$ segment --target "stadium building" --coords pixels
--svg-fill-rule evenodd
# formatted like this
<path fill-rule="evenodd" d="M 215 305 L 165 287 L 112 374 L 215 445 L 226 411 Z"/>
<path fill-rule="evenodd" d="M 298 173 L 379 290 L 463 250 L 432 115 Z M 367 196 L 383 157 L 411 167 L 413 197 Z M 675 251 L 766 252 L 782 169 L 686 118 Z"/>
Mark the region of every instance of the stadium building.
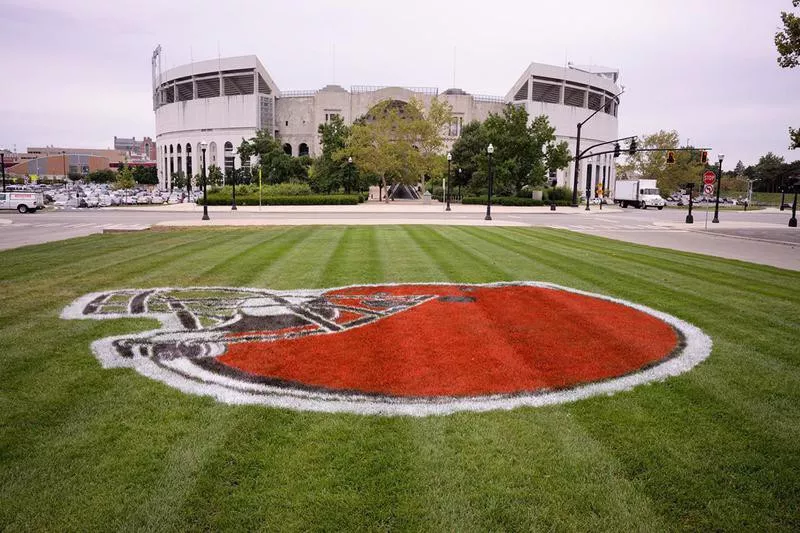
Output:
<path fill-rule="evenodd" d="M 162 72 L 160 47 L 154 51 L 152 61 L 153 103 L 155 115 L 158 175 L 161 187 L 169 189 L 173 174 L 198 175 L 201 169 L 200 142 L 207 141 L 206 166 L 217 165 L 227 173 L 234 167 L 250 165 L 249 161 L 241 162 L 235 152 L 242 140 L 255 136 L 257 130 L 266 129 L 282 142 L 286 153 L 297 156 L 305 155 L 316 156 L 322 151 L 317 126 L 338 115 L 348 124 L 365 114 L 375 105 L 386 99 L 407 102 L 414 96 L 427 107 L 434 98 L 445 100 L 452 106 L 454 118 L 444 138 L 448 149 L 459 136 L 463 125 L 474 120 L 483 121 L 491 113 L 500 113 L 506 104 L 524 105 L 532 119 L 544 113 L 556 129 L 557 140 L 567 140 L 574 155 L 576 125 L 598 109 L 602 109 L 582 130 L 582 148 L 618 137 L 618 71 L 594 67 L 559 66 L 531 63 L 505 96 L 476 95 L 452 87 L 440 93 L 437 88 L 403 87 L 351 86 L 349 91 L 338 85 L 329 85 L 317 90 L 281 91 L 255 55 L 215 59 L 187 64 Z M 587 178 L 594 194 L 596 184 L 601 183 L 607 196 L 612 193 L 615 179 L 614 160 L 609 154 L 583 161 L 578 190 L 585 191 Z M 558 171 L 555 176 L 559 185 L 572 186 L 574 166 Z"/>

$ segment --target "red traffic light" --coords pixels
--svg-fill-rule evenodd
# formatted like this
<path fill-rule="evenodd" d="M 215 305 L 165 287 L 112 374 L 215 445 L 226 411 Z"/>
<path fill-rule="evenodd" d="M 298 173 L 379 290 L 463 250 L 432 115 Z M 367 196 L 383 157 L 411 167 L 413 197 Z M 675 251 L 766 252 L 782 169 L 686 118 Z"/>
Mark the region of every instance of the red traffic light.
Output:
<path fill-rule="evenodd" d="M 667 154 L 667 164 L 674 164 L 675 162 L 675 155 L 673 151 L 668 151 Z"/>
<path fill-rule="evenodd" d="M 708 161 L 708 152 L 706 151 L 702 151 L 701 154 L 701 162 L 702 164 L 706 164 Z"/>

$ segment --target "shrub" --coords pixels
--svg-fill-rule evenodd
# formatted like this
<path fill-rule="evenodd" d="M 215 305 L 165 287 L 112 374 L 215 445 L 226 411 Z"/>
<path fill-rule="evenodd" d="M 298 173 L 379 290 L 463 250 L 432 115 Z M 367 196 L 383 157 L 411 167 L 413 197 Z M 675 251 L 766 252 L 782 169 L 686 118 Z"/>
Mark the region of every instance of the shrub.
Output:
<path fill-rule="evenodd" d="M 549 205 L 549 201 L 535 200 L 529 197 L 523 198 L 504 196 L 497 197 L 493 197 L 492 200 L 493 205 L 510 206 L 540 206 Z M 464 197 L 461 204 L 486 205 L 488 200 L 487 197 Z M 557 200 L 555 203 L 562 206 L 570 205 L 570 200 Z"/>
<path fill-rule="evenodd" d="M 261 205 L 355 205 L 364 201 L 362 195 L 306 195 L 304 196 L 262 196 Z M 231 205 L 231 195 L 223 192 L 208 194 L 208 205 Z M 237 186 L 237 205 L 246 206 L 259 205 L 259 197 L 257 192 L 244 195 L 240 195 Z M 202 205 L 204 200 L 200 197 L 197 201 L 197 205 Z"/>
<path fill-rule="evenodd" d="M 549 202 L 553 195 L 557 205 L 559 201 L 571 201 L 572 197 L 572 189 L 568 187 L 555 187 L 557 188 L 546 189 L 543 195 L 543 199 Z"/>

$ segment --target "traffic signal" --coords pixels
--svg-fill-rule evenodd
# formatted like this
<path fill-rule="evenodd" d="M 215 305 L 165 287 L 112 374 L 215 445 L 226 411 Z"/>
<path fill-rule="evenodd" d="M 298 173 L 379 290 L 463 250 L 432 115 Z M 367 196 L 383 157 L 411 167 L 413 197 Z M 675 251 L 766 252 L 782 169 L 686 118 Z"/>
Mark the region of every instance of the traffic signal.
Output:
<path fill-rule="evenodd" d="M 635 137 L 631 139 L 628 151 L 629 154 L 632 155 L 636 152 L 637 148 L 637 142 Z"/>
<path fill-rule="evenodd" d="M 702 151 L 701 154 L 701 164 L 707 164 L 708 160 L 708 152 L 706 151 Z"/>
<path fill-rule="evenodd" d="M 667 164 L 674 164 L 675 162 L 675 155 L 673 151 L 668 151 L 667 154 Z"/>
<path fill-rule="evenodd" d="M 615 158 L 619 157 L 621 149 L 619 143 L 615 143 L 614 148 L 614 153 L 613 157 Z"/>

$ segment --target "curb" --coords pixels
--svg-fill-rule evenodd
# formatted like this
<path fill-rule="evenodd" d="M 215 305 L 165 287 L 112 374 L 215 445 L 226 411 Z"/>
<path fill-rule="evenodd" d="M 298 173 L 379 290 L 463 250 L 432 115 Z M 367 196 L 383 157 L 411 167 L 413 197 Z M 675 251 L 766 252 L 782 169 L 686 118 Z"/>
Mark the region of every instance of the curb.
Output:
<path fill-rule="evenodd" d="M 718 237 L 726 237 L 736 239 L 776 244 L 794 247 L 800 246 L 800 243 L 788 241 L 782 241 L 752 237 L 726 234 L 717 232 L 695 229 L 686 229 L 690 232 L 710 235 Z"/>

